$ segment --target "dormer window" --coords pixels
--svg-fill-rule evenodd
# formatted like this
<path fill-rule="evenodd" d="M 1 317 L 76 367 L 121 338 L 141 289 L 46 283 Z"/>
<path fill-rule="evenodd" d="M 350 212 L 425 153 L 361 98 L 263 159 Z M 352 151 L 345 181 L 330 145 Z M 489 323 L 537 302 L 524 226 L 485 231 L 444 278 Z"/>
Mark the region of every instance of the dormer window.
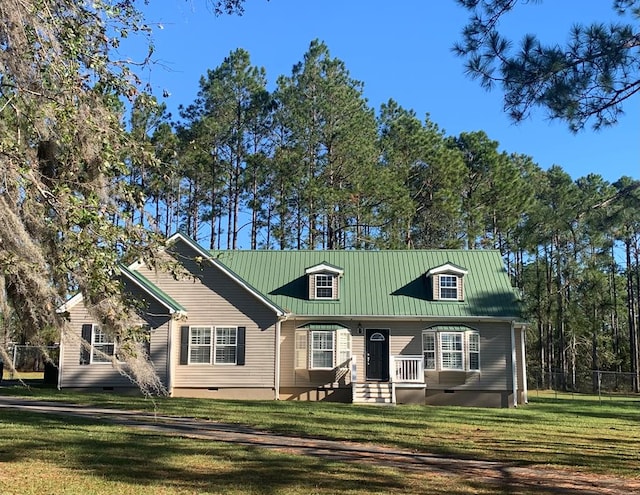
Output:
<path fill-rule="evenodd" d="M 333 299 L 334 276 L 330 274 L 319 274 L 315 276 L 315 299 Z"/>
<path fill-rule="evenodd" d="M 458 290 L 459 280 L 457 276 L 453 275 L 439 275 L 439 284 L 440 300 L 458 300 Z"/>
<path fill-rule="evenodd" d="M 452 263 L 448 263 L 431 269 L 424 275 L 430 279 L 433 300 L 450 301 L 464 301 L 464 277 L 469 271 Z"/>
<path fill-rule="evenodd" d="M 305 270 L 308 279 L 309 293 L 309 299 L 314 300 L 339 300 L 339 285 L 340 279 L 344 272 L 341 268 L 323 262 L 322 264 L 316 265 Z"/>

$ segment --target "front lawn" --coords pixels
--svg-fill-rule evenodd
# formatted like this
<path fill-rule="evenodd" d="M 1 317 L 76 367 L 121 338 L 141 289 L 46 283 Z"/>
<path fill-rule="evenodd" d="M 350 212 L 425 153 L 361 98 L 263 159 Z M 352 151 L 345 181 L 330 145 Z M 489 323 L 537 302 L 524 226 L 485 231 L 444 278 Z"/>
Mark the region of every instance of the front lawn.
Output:
<path fill-rule="evenodd" d="M 238 401 L 168 398 L 150 400 L 140 397 L 126 397 L 110 394 L 84 394 L 35 389 L 0 388 L 0 393 L 151 412 L 158 414 L 204 418 L 214 421 L 242 424 L 270 431 L 294 435 L 379 444 L 452 457 L 494 461 L 506 461 L 520 465 L 551 465 L 610 475 L 637 477 L 640 460 L 640 398 L 599 398 L 588 396 L 565 396 L 548 393 L 533 394 L 528 405 L 513 409 L 495 409 L 419 406 L 382 407 L 328 403 L 257 401 Z"/>

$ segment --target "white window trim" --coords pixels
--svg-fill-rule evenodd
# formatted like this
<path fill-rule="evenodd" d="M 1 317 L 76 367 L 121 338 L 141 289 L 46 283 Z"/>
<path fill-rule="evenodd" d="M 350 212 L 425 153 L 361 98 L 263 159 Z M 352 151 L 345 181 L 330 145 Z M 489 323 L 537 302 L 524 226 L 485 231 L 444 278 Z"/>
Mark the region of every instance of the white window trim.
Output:
<path fill-rule="evenodd" d="M 335 275 L 328 273 L 320 273 L 314 275 L 315 279 L 315 299 L 320 300 L 335 300 L 335 286 L 334 288 L 335 280 Z M 321 289 L 327 289 L 327 288 L 331 290 L 331 296 L 319 296 L 318 291 L 319 287 Z M 320 279 L 330 281 L 330 286 L 324 285 L 320 286 L 318 283 Z"/>
<path fill-rule="evenodd" d="M 310 330 L 309 341 L 310 345 L 309 352 L 309 369 L 318 370 L 331 370 L 335 368 L 336 356 L 336 334 L 334 330 Z M 331 335 L 331 349 L 318 349 L 314 348 L 314 334 L 327 334 Z M 332 366 L 327 367 L 323 366 L 314 366 L 314 352 L 321 352 L 324 354 L 331 354 L 331 360 Z"/>
<path fill-rule="evenodd" d="M 461 277 L 454 274 L 438 274 L 439 280 L 439 299 L 445 301 L 458 301 L 460 297 L 458 297 L 460 286 L 461 281 Z M 443 289 L 451 290 L 455 288 L 455 297 L 443 297 Z M 446 278 L 455 280 L 455 287 L 447 286 L 443 286 L 442 281 Z"/>
<path fill-rule="evenodd" d="M 196 366 L 201 365 L 211 365 L 212 360 L 214 337 L 214 332 L 212 326 L 200 325 L 189 326 L 188 347 L 188 365 L 192 365 Z M 208 344 L 192 344 L 192 333 L 193 329 L 201 329 L 209 331 L 210 343 Z M 193 347 L 209 347 L 209 358 L 207 362 L 192 362 L 192 351 L 191 353 Z"/>
<path fill-rule="evenodd" d="M 237 365 L 238 351 L 237 352 L 238 344 L 238 326 L 216 326 L 213 333 L 212 337 L 213 343 L 213 360 L 215 365 L 226 366 L 233 366 Z M 233 362 L 218 362 L 217 357 L 217 353 L 218 347 L 226 348 L 231 347 L 235 348 L 234 358 Z M 218 330 L 234 330 L 235 340 L 235 344 L 218 344 L 217 340 L 218 334 Z"/>
<path fill-rule="evenodd" d="M 103 342 L 96 344 L 95 339 L 96 335 L 96 331 L 98 331 L 107 337 L 109 336 L 100 329 L 99 325 L 95 324 L 92 324 L 91 335 L 91 345 L 90 360 L 90 364 L 104 365 L 104 364 L 108 365 L 112 363 L 112 359 L 98 360 L 94 360 L 94 352 L 98 350 L 102 351 L 101 347 L 109 345 L 113 345 L 113 354 L 109 355 L 112 357 L 117 355 L 117 343 L 115 338 L 107 342 Z"/>
<path fill-rule="evenodd" d="M 469 372 L 474 373 L 480 372 L 481 368 L 481 341 L 479 331 L 471 329 L 464 331 L 445 331 L 425 330 L 422 334 L 422 352 L 426 371 Z M 442 347 L 442 335 L 446 334 L 453 335 L 461 335 L 462 351 L 450 350 L 444 351 Z M 443 366 L 443 352 L 462 353 L 462 368 L 447 368 Z M 431 368 L 427 367 L 426 352 L 435 352 L 435 366 Z M 427 336 L 432 336 L 435 347 L 435 351 L 427 351 L 426 346 L 426 342 Z M 478 351 L 471 351 L 470 340 L 472 335 L 477 335 Z M 477 369 L 472 369 L 470 356 L 472 353 L 478 356 L 478 365 Z"/>
<path fill-rule="evenodd" d="M 339 328 L 332 330 L 312 330 L 301 328 L 296 330 L 294 338 L 295 340 L 295 352 L 294 361 L 295 369 L 306 369 L 312 371 L 330 371 L 347 366 L 352 354 L 352 338 L 350 330 L 346 328 Z M 313 360 L 314 344 L 313 333 L 332 333 L 332 350 L 327 349 L 322 351 L 332 354 L 332 367 L 314 366 Z"/>
<path fill-rule="evenodd" d="M 424 369 L 428 371 L 435 371 L 437 368 L 437 356 L 438 352 L 437 347 L 437 339 L 436 332 L 423 332 L 422 336 L 423 340 L 423 347 Z M 428 366 L 427 353 L 432 354 L 433 366 Z M 427 340 L 432 340 L 433 349 L 427 349 Z"/>

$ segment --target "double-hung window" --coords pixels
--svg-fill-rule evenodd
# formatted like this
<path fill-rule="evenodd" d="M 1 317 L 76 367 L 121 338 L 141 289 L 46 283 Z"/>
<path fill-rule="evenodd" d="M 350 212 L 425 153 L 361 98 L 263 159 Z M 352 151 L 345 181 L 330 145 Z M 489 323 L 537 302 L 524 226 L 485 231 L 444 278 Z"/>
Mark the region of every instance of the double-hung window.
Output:
<path fill-rule="evenodd" d="M 92 339 L 91 343 L 92 347 L 91 360 L 92 363 L 107 363 L 111 362 L 112 358 L 115 354 L 116 350 L 116 343 L 115 338 L 111 337 L 98 326 L 93 324 L 92 329 Z"/>
<path fill-rule="evenodd" d="M 207 326 L 208 327 L 191 327 L 189 334 L 189 364 L 211 364 L 212 346 L 212 328 Z"/>
<path fill-rule="evenodd" d="M 237 350 L 237 327 L 216 327 L 215 332 L 215 364 L 236 364 Z"/>
<path fill-rule="evenodd" d="M 458 277 L 454 275 L 440 275 L 439 278 L 440 294 L 439 296 L 441 300 L 458 300 Z"/>
<path fill-rule="evenodd" d="M 456 371 L 480 371 L 480 337 L 477 331 L 469 329 L 460 331 L 446 331 L 428 330 L 422 333 L 423 351 L 425 370 Z"/>
<path fill-rule="evenodd" d="M 311 368 L 316 369 L 332 369 L 334 362 L 334 331 L 311 331 Z"/>
<path fill-rule="evenodd" d="M 245 365 L 246 334 L 246 326 L 182 326 L 181 330 L 180 365 L 237 365 L 241 366 Z"/>
<path fill-rule="evenodd" d="M 317 274 L 315 277 L 315 283 L 316 299 L 334 299 L 333 289 L 334 281 L 334 276 L 330 274 Z"/>
<path fill-rule="evenodd" d="M 442 370 L 464 370 L 463 359 L 463 338 L 464 334 L 460 332 L 442 332 L 440 336 L 441 366 Z"/>
<path fill-rule="evenodd" d="M 425 332 L 423 335 L 423 346 L 424 362 L 424 366 L 426 370 L 436 370 L 436 336 L 435 332 Z"/>
<path fill-rule="evenodd" d="M 321 370 L 329 370 L 348 366 L 349 359 L 351 358 L 351 335 L 349 329 L 340 328 L 333 330 L 315 330 L 301 329 L 296 331 L 295 338 L 295 367 L 298 369 Z"/>

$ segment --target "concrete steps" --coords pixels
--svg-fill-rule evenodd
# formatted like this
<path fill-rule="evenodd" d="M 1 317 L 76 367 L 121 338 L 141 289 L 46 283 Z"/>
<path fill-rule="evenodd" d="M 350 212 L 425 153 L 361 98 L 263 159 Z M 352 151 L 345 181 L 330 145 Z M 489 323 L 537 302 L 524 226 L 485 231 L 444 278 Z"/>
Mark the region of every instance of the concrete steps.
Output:
<path fill-rule="evenodd" d="M 388 405 L 393 405 L 393 395 L 391 383 L 374 382 L 352 384 L 355 388 L 354 392 L 353 403 L 365 404 Z"/>

